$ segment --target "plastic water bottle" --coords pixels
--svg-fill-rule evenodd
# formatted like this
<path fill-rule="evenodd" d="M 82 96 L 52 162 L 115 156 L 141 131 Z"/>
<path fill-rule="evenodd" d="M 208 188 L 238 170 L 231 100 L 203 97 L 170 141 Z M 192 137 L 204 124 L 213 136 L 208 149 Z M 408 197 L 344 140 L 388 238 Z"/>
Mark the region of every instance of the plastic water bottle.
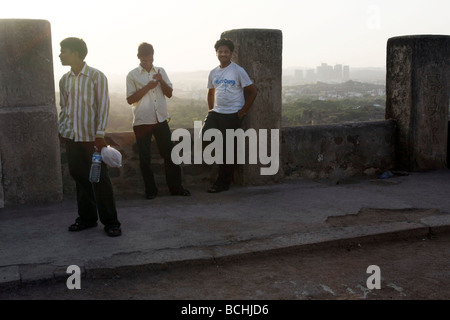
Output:
<path fill-rule="evenodd" d="M 89 178 L 90 182 L 94 183 L 98 183 L 100 179 L 101 168 L 101 164 L 102 160 L 101 153 L 97 151 L 97 148 L 92 157 L 92 161 Z"/>

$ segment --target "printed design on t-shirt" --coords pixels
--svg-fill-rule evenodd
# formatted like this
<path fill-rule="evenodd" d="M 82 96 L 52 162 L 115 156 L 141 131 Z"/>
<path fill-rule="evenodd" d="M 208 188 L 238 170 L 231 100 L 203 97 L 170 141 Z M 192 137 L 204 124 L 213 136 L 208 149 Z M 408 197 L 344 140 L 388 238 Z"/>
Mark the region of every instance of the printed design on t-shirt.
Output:
<path fill-rule="evenodd" d="M 218 86 L 221 84 L 223 84 L 224 92 L 227 92 L 227 90 L 229 86 L 234 87 L 236 85 L 236 81 L 235 80 L 221 79 L 215 79 L 214 82 L 215 85 Z"/>

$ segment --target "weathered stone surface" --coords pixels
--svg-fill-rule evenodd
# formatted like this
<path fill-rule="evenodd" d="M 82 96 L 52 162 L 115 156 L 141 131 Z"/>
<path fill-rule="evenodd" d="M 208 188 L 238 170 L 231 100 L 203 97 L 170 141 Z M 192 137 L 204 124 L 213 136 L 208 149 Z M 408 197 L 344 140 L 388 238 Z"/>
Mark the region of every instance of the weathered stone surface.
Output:
<path fill-rule="evenodd" d="M 367 122 L 348 124 L 305 126 L 290 128 L 283 128 L 282 143 L 282 158 L 284 171 L 287 176 L 310 178 L 326 178 L 337 179 L 354 176 L 370 176 L 394 167 L 394 151 L 395 121 L 387 121 Z"/>
<path fill-rule="evenodd" d="M 0 286 L 5 286 L 12 285 L 20 283 L 20 278 L 19 267 L 17 266 L 6 266 L 4 267 L 0 267 Z"/>
<path fill-rule="evenodd" d="M 0 20 L 0 155 L 2 167 L 2 183 L 4 205 L 26 204 L 58 201 L 62 200 L 62 188 L 59 144 L 58 139 L 51 43 L 50 25 L 47 21 L 39 20 Z"/>
<path fill-rule="evenodd" d="M 44 20 L 35 20 L 1 19 L 0 25 L 0 108 L 9 107 L 24 107 L 50 105 L 55 105 L 54 82 L 52 56 L 51 34 L 50 23 Z"/>
<path fill-rule="evenodd" d="M 278 30 L 251 29 L 225 31 L 220 37 L 232 39 L 236 46 L 233 60 L 246 69 L 258 89 L 258 97 L 251 111 L 244 121 L 244 129 L 280 129 L 280 165 L 278 175 L 262 177 L 260 170 L 264 165 L 239 165 L 235 179 L 238 184 L 265 184 L 278 181 L 287 176 L 297 176 L 309 178 L 340 178 L 358 175 L 373 175 L 385 170 L 401 166 L 408 170 L 425 170 L 445 167 L 447 152 L 447 128 L 450 91 L 450 36 L 414 36 L 391 38 L 388 42 L 386 118 L 396 120 L 338 125 L 306 126 L 281 129 L 281 93 L 282 33 Z M 58 146 L 57 125 L 49 22 L 39 20 L 0 20 L 0 177 L 0 207 L 4 205 L 54 201 L 62 199 L 63 184 L 65 193 L 75 193 L 75 187 L 67 168 L 64 145 Z M 123 154 L 123 168 L 110 168 L 110 175 L 117 195 L 144 193 L 134 132 L 118 132 L 106 134 L 106 142 Z M 183 164 L 183 185 L 208 184 L 213 181 L 217 172 L 216 165 Z M 165 185 L 164 165 L 153 140 L 152 145 L 152 161 L 158 186 L 163 189 Z M 194 138 L 193 128 L 188 130 Z"/>
<path fill-rule="evenodd" d="M 365 122 L 360 123 L 293 127 L 280 129 L 281 144 L 280 149 L 280 167 L 285 177 L 319 178 L 340 179 L 355 176 L 374 176 L 384 171 L 395 167 L 395 151 L 396 121 L 387 121 Z M 139 160 L 133 132 L 106 133 L 106 142 L 121 152 L 123 159 L 123 165 L 120 169 L 110 168 L 110 176 L 117 196 L 123 196 L 143 194 L 144 190 L 139 164 Z M 215 180 L 217 172 L 217 165 L 195 164 L 182 164 L 182 177 L 184 186 L 207 186 Z M 158 153 L 156 143 L 152 141 L 152 159 L 155 176 L 159 189 L 164 193 L 168 192 L 165 180 L 164 166 Z M 64 160 L 62 165 L 63 171 L 64 193 L 75 193 L 75 186 L 69 174 L 66 162 Z M 62 159 L 65 159 L 64 145 L 61 145 Z M 194 129 L 188 129 L 192 138 Z M 194 154 L 193 143 L 191 153 Z"/>
<path fill-rule="evenodd" d="M 122 154 L 122 168 L 108 168 L 112 184 L 114 188 L 115 194 L 119 197 L 123 196 L 144 195 L 144 185 L 140 169 L 138 152 L 134 133 L 130 131 L 128 132 L 106 132 L 105 139 L 107 144 L 116 149 Z M 212 183 L 216 177 L 217 169 L 217 165 L 197 164 L 181 164 L 182 176 L 182 182 L 184 186 L 189 186 L 203 184 L 208 185 Z M 161 194 L 168 194 L 169 192 L 166 181 L 164 162 L 159 153 L 157 145 L 153 138 L 150 148 L 152 156 L 152 168 L 154 172 L 155 181 Z M 60 147 L 61 151 L 62 177 L 65 194 L 74 194 L 76 191 L 74 182 L 70 175 L 67 162 L 64 142 Z M 192 141 L 192 159 L 194 152 L 193 145 L 194 129 L 189 129 Z"/>
<path fill-rule="evenodd" d="M 440 35 L 417 35 L 389 38 L 387 46 L 386 119 L 397 119 L 398 124 L 397 155 L 398 165 L 404 169 L 416 171 L 442 168 L 446 168 L 447 148 L 447 135 L 450 88 L 450 36 Z"/>
<path fill-rule="evenodd" d="M 62 200 L 62 187 L 59 142 L 56 128 L 57 117 L 53 107 L 49 106 L 40 107 L 36 106 L 31 108 L 22 108 L 12 109 L 0 108 L 0 142 L 2 163 L 3 183 L 5 206 L 9 205 L 50 202 Z"/>
<path fill-rule="evenodd" d="M 0 208 L 3 208 L 4 206 L 4 197 L 3 186 L 3 182 L 2 184 L 0 180 Z M 4 176 L 3 175 L 2 172 L 2 168 L 1 151 L 0 154 L 0 177 Z"/>
<path fill-rule="evenodd" d="M 243 129 L 253 128 L 257 130 L 262 129 L 280 129 L 281 125 L 281 121 L 282 57 L 282 32 L 279 30 L 265 29 L 239 29 L 227 31 L 222 33 L 221 38 L 226 38 L 232 40 L 235 46 L 235 50 L 233 54 L 232 61 L 243 67 L 254 82 L 258 91 L 258 95 L 250 111 L 243 122 Z M 235 177 L 236 182 L 243 185 L 255 185 L 271 183 L 279 181 L 283 175 L 281 164 L 277 175 L 261 175 L 260 168 L 268 165 L 263 165 L 258 162 L 258 164 L 252 164 L 238 165 Z M 270 143 L 270 133 L 268 133 L 268 150 L 271 150 Z"/>

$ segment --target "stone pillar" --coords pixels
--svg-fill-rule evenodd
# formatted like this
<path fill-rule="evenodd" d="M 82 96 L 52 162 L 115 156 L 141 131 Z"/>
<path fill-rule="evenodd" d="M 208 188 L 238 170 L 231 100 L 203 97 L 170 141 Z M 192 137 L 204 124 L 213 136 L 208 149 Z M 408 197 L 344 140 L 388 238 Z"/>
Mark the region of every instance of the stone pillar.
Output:
<path fill-rule="evenodd" d="M 50 22 L 41 20 L 7 20 L 0 20 L 0 153 L 2 177 L 0 190 L 4 198 L 0 200 L 5 205 L 40 203 L 58 201 L 62 200 L 62 187 L 60 153 L 57 129 L 57 115 L 55 103 L 55 85 L 53 73 L 51 35 Z"/>
<path fill-rule="evenodd" d="M 398 167 L 404 169 L 412 171 L 446 168 L 447 148 L 447 140 L 450 81 L 450 36 L 438 35 L 415 35 L 390 38 L 387 44 L 386 112 L 386 119 L 395 119 L 398 123 L 398 136 L 396 147 Z"/>
<path fill-rule="evenodd" d="M 258 95 L 250 111 L 243 121 L 243 129 L 246 130 L 250 128 L 255 129 L 259 134 L 261 129 L 267 129 L 267 150 L 270 156 L 271 144 L 271 134 L 275 134 L 270 129 L 278 129 L 279 134 L 278 145 L 278 154 L 280 155 L 281 123 L 281 108 L 282 70 L 282 32 L 279 30 L 263 29 L 239 29 L 227 31 L 222 33 L 221 38 L 226 38 L 232 40 L 235 46 L 232 61 L 236 63 L 245 69 L 254 83 L 258 91 Z M 277 173 L 273 175 L 261 175 L 261 168 L 269 168 L 269 164 L 261 164 L 258 157 L 258 164 L 252 164 L 238 165 L 235 176 L 235 182 L 242 185 L 258 185 L 278 182 L 284 176 L 281 163 L 279 156 L 277 158 L 279 169 Z M 246 154 L 248 154 L 248 142 L 247 149 Z M 258 144 L 260 139 L 258 134 Z"/>

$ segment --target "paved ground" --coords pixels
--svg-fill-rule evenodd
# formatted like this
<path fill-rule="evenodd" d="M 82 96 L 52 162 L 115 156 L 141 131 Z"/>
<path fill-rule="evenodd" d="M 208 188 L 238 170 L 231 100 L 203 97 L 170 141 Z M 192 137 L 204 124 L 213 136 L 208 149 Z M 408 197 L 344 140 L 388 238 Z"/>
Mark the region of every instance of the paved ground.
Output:
<path fill-rule="evenodd" d="M 107 237 L 101 226 L 78 233 L 69 233 L 66 228 L 74 221 L 76 214 L 76 205 L 73 199 L 67 199 L 61 203 L 48 205 L 22 206 L 0 209 L 0 285 L 13 286 L 22 283 L 69 276 L 66 272 L 68 265 L 79 265 L 85 277 L 115 274 L 141 268 L 157 268 L 169 264 L 180 264 L 194 261 L 207 263 L 233 256 L 291 248 L 308 249 L 316 247 L 325 248 L 341 243 L 354 244 L 389 238 L 426 237 L 432 232 L 438 234 L 450 231 L 450 171 L 442 170 L 394 177 L 389 179 L 350 179 L 338 181 L 291 180 L 279 185 L 252 187 L 234 187 L 230 191 L 213 195 L 205 193 L 205 188 L 191 188 L 192 197 L 174 197 L 163 194 L 154 200 L 136 199 L 118 199 L 119 217 L 122 223 L 123 236 L 116 238 Z"/>
<path fill-rule="evenodd" d="M 110 276 L 80 279 L 78 290 L 68 290 L 67 279 L 25 284 L 12 289 L 0 287 L 0 300 L 145 300 L 145 310 L 151 309 L 155 313 L 162 312 L 167 318 L 172 319 L 181 314 L 182 308 L 190 304 L 198 306 L 212 305 L 223 309 L 225 304 L 256 304 L 262 306 L 266 305 L 273 319 L 291 318 L 292 312 L 301 309 L 304 313 L 306 305 L 314 311 L 318 304 L 305 305 L 304 300 L 450 300 L 450 233 L 441 233 L 435 236 L 424 238 L 420 237 L 359 244 L 350 246 L 328 247 L 317 250 L 302 251 L 296 249 L 249 255 L 197 264 L 180 264 L 155 270 L 134 270 L 126 274 Z M 375 283 L 374 274 L 370 266 L 379 268 L 379 286 L 375 288 L 366 285 Z M 169 303 L 160 304 L 163 300 Z"/>

